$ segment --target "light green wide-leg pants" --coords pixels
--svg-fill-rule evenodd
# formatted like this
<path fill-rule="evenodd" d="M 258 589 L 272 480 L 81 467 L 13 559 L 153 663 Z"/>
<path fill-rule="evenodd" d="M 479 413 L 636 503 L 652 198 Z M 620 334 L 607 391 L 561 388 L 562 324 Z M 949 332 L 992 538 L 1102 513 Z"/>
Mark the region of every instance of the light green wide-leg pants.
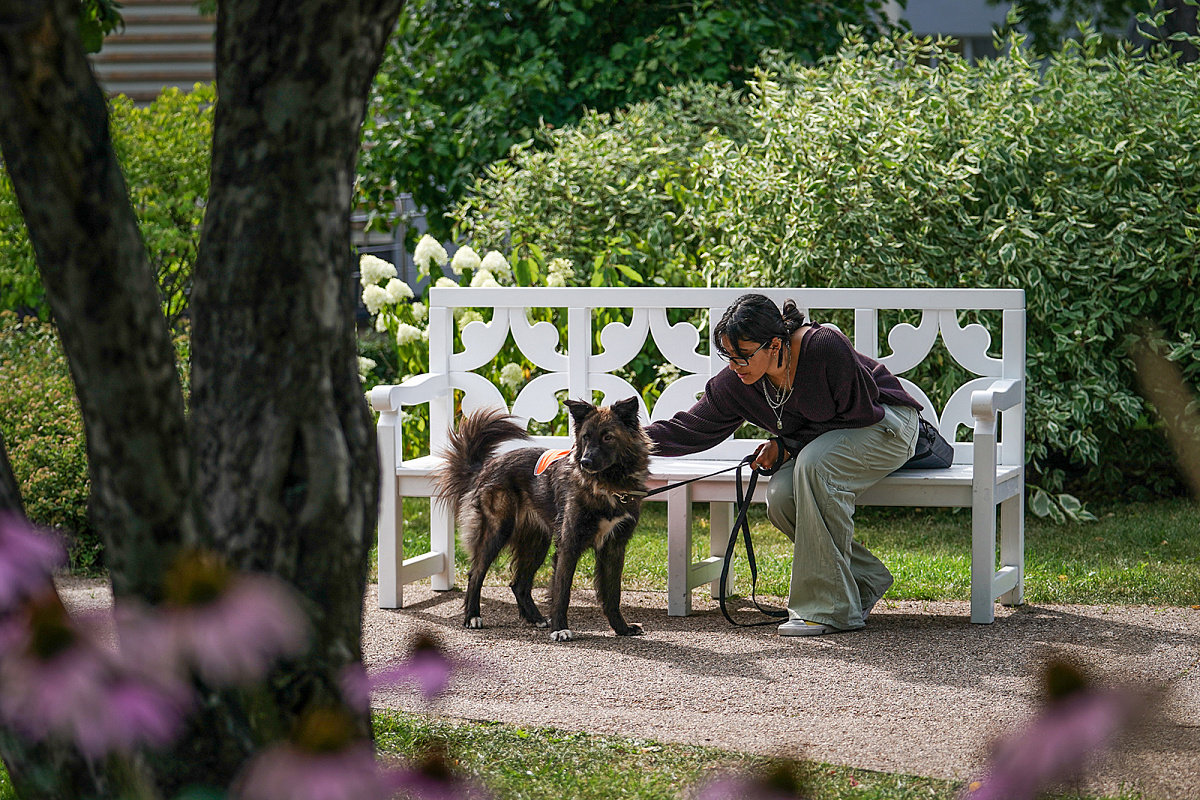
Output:
<path fill-rule="evenodd" d="M 884 419 L 868 427 L 828 431 L 804 447 L 794 460 L 769 480 L 767 492 L 767 517 L 795 543 L 788 606 L 790 619 L 802 619 L 844 630 L 863 627 L 862 608 L 878 600 L 893 583 L 889 569 L 854 538 L 853 516 L 856 497 L 907 461 L 914 453 L 920 412 L 908 407 L 886 405 Z"/>

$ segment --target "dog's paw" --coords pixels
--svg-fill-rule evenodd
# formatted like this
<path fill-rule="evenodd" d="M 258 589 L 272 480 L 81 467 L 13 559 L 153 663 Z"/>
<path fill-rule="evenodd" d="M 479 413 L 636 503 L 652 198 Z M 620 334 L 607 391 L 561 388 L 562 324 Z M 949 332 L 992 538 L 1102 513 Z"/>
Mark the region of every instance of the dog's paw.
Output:
<path fill-rule="evenodd" d="M 476 616 L 468 618 L 464 621 L 464 627 L 471 629 L 481 629 L 483 626 L 481 617 Z"/>
<path fill-rule="evenodd" d="M 615 633 L 619 636 L 641 636 L 644 632 L 643 627 L 639 624 L 630 624 L 624 629 Z"/>
<path fill-rule="evenodd" d="M 550 632 L 550 639 L 557 642 L 570 641 L 575 638 L 575 633 L 569 629 L 563 629 Z"/>
<path fill-rule="evenodd" d="M 534 623 L 535 627 L 542 629 L 548 628 L 550 624 L 549 620 L 543 619 Z"/>

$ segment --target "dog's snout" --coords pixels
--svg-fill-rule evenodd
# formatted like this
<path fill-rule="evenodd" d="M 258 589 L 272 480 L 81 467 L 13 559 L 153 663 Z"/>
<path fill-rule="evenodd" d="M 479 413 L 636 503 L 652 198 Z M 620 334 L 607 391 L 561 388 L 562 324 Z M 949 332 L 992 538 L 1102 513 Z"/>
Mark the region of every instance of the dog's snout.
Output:
<path fill-rule="evenodd" d="M 591 470 L 594 466 L 596 460 L 589 456 L 584 456 L 580 458 L 580 463 L 584 469 Z"/>

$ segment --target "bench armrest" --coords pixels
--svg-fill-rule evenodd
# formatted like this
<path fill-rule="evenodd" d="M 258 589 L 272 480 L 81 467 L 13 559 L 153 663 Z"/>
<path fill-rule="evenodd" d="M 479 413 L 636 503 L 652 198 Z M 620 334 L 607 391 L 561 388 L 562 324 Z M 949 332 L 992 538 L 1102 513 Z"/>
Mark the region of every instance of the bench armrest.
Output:
<path fill-rule="evenodd" d="M 972 417 L 979 421 L 994 421 L 998 412 L 1015 406 L 1023 400 L 1023 381 L 1016 379 L 997 379 L 987 389 L 972 391 L 970 404 Z"/>
<path fill-rule="evenodd" d="M 443 373 L 426 373 L 410 377 L 398 385 L 378 385 L 370 390 L 369 397 L 372 408 L 379 412 L 396 412 L 403 406 L 422 404 L 444 396 L 449 390 L 448 377 Z"/>

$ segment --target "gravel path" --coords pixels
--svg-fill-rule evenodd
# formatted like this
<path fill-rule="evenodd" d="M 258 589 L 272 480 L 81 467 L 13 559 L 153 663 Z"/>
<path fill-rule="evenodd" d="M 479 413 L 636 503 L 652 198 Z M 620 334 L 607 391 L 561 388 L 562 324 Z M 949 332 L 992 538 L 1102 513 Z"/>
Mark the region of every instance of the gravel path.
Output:
<path fill-rule="evenodd" d="M 714 603 L 694 594 L 692 617 L 667 617 L 665 592 L 625 592 L 626 618 L 645 625 L 644 637 L 615 638 L 588 590 L 575 591 L 571 622 L 580 638 L 568 643 L 550 643 L 547 633 L 520 624 L 511 593 L 504 587 L 484 588 L 484 629 L 468 631 L 461 626 L 462 592 L 436 593 L 418 584 L 405 589 L 405 610 L 379 610 L 374 585 L 365 597 L 364 648 L 369 670 L 404 657 L 414 635 L 426 632 L 482 667 L 463 675 L 431 711 L 451 719 L 490 720 L 803 758 L 869 769 L 963 780 L 976 776 L 985 761 L 987 741 L 1025 721 L 1036 707 L 1039 666 L 1055 652 L 1077 659 L 1101 677 L 1164 689 L 1162 705 L 1142 730 L 1096 764 L 1079 788 L 1090 792 L 1117 793 L 1124 784 L 1160 798 L 1195 798 L 1200 784 L 1200 611 L 1189 608 L 1101 606 L 1027 606 L 1017 609 L 997 608 L 997 622 L 989 626 L 970 625 L 967 602 L 884 601 L 861 632 L 803 639 L 777 637 L 773 627 L 735 630 L 722 618 Z M 65 601 L 73 608 L 102 608 L 110 604 L 107 588 L 97 582 L 67 580 L 60 585 Z M 395 690 L 376 694 L 375 706 L 426 712 L 431 710 L 413 691 Z M 741 618 L 755 620 L 756 612 L 742 610 Z"/>

